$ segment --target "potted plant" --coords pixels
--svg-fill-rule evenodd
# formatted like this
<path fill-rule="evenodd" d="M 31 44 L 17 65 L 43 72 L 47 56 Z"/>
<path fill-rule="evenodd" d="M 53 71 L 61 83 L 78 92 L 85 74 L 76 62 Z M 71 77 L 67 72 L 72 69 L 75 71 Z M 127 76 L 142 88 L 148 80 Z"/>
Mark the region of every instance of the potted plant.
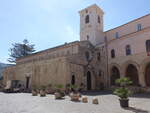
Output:
<path fill-rule="evenodd" d="M 71 92 L 70 84 L 66 84 L 66 88 L 65 93 L 68 94 Z"/>
<path fill-rule="evenodd" d="M 56 90 L 55 91 L 54 96 L 55 94 L 55 99 L 61 99 L 65 96 L 64 89 L 63 91 L 64 86 L 61 84 L 57 84 L 59 85 L 55 85 Z"/>
<path fill-rule="evenodd" d="M 48 84 L 46 88 L 46 89 L 47 94 L 53 94 L 54 92 L 53 87 L 52 89 L 52 84 Z"/>
<path fill-rule="evenodd" d="M 77 87 L 76 85 L 70 85 L 70 87 L 72 91 L 70 94 L 71 101 L 79 101 L 79 100 L 81 96 L 82 95 L 78 92 Z"/>
<path fill-rule="evenodd" d="M 37 96 L 38 94 L 37 87 L 36 86 L 32 86 L 32 96 Z"/>
<path fill-rule="evenodd" d="M 128 107 L 129 105 L 129 101 L 128 97 L 131 95 L 131 91 L 127 88 L 127 86 L 132 84 L 132 82 L 129 78 L 125 77 L 123 78 L 121 78 L 116 80 L 116 84 L 119 84 L 120 87 L 115 89 L 114 94 L 116 94 L 119 98 L 120 96 L 119 102 L 120 100 L 120 106 L 123 107 Z"/>
<path fill-rule="evenodd" d="M 42 85 L 44 86 L 41 86 L 40 91 L 40 95 L 41 97 L 45 97 L 46 95 L 46 86 Z"/>

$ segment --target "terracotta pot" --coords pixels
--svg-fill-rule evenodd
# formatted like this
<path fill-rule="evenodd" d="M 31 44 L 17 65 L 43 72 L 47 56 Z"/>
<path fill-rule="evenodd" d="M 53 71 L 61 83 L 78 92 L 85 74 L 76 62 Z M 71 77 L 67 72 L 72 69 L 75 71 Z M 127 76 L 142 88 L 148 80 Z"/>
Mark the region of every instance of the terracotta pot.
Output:
<path fill-rule="evenodd" d="M 93 104 L 99 104 L 98 99 L 96 98 L 93 99 Z"/>
<path fill-rule="evenodd" d="M 40 95 L 41 97 L 45 97 L 46 96 L 46 92 L 44 90 L 40 90 Z"/>
<path fill-rule="evenodd" d="M 71 101 L 79 101 L 80 97 L 80 94 L 78 93 L 71 93 L 70 95 Z"/>
<path fill-rule="evenodd" d="M 88 103 L 88 98 L 87 97 L 83 97 L 82 100 L 83 103 Z"/>
<path fill-rule="evenodd" d="M 60 94 L 62 93 L 56 92 L 53 94 L 55 95 L 55 99 L 62 99 L 63 96 Z"/>
<path fill-rule="evenodd" d="M 32 90 L 32 96 L 37 96 L 38 94 L 38 92 L 34 90 Z"/>

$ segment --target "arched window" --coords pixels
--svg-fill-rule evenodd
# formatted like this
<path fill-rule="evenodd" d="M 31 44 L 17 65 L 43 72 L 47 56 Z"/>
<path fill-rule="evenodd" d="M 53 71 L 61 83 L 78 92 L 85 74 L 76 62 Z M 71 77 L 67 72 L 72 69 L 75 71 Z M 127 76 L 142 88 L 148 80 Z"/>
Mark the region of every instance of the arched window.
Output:
<path fill-rule="evenodd" d="M 89 23 L 89 15 L 86 15 L 85 22 L 86 24 Z"/>
<path fill-rule="evenodd" d="M 120 73 L 119 69 L 115 66 L 113 66 L 111 70 L 111 85 L 116 85 L 115 81 L 120 78 Z"/>
<path fill-rule="evenodd" d="M 150 55 L 150 40 L 147 40 L 146 43 L 146 50 L 149 57 Z"/>
<path fill-rule="evenodd" d="M 85 55 L 87 62 L 90 58 L 90 55 L 88 51 L 86 53 L 85 51 Z"/>
<path fill-rule="evenodd" d="M 131 55 L 131 49 L 130 45 L 126 45 L 126 55 Z"/>
<path fill-rule="evenodd" d="M 113 48 L 111 51 L 111 58 L 115 58 L 115 50 Z"/>
<path fill-rule="evenodd" d="M 101 22 L 100 17 L 99 15 L 98 17 L 98 23 L 100 23 Z"/>

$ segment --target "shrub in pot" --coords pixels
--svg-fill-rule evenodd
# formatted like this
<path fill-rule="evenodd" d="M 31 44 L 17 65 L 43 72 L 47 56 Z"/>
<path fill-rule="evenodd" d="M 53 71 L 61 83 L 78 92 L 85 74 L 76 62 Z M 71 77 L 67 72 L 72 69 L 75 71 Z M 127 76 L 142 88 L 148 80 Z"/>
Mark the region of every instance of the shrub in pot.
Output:
<path fill-rule="evenodd" d="M 46 95 L 46 86 L 41 86 L 40 91 L 40 95 L 41 97 L 45 97 Z"/>
<path fill-rule="evenodd" d="M 62 99 L 65 95 L 63 88 L 64 90 L 64 86 L 60 84 L 56 85 L 55 86 L 56 89 L 54 94 L 55 95 L 55 99 Z"/>
<path fill-rule="evenodd" d="M 119 84 L 120 87 L 115 89 L 114 91 L 114 95 L 115 93 L 119 98 L 120 96 L 119 102 L 120 100 L 120 106 L 123 107 L 128 107 L 129 105 L 129 101 L 128 97 L 131 95 L 131 91 L 127 88 L 127 86 L 132 84 L 132 82 L 129 78 L 125 77 L 123 78 L 121 78 L 116 80 L 116 84 Z"/>
<path fill-rule="evenodd" d="M 32 86 L 32 96 L 37 96 L 38 94 L 37 87 L 36 86 Z"/>
<path fill-rule="evenodd" d="M 65 93 L 68 94 L 72 91 L 71 90 L 70 84 L 67 84 L 66 87 Z"/>
<path fill-rule="evenodd" d="M 46 93 L 49 94 L 53 94 L 54 92 L 53 87 L 52 89 L 52 84 L 48 84 L 46 88 Z"/>
<path fill-rule="evenodd" d="M 79 100 L 81 96 L 82 95 L 78 92 L 77 87 L 76 85 L 70 85 L 70 86 L 72 90 L 72 92 L 70 94 L 71 101 L 81 101 Z"/>

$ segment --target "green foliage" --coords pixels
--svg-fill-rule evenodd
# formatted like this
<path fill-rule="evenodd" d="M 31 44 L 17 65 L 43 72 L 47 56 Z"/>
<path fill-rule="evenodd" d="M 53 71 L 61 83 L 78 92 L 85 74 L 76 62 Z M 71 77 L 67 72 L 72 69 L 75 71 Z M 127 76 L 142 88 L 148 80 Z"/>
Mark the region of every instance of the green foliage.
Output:
<path fill-rule="evenodd" d="M 56 86 L 55 84 L 56 92 L 60 93 L 63 98 L 65 95 L 64 91 L 63 90 L 64 86 L 61 84 L 57 84 Z"/>
<path fill-rule="evenodd" d="M 56 86 L 55 84 L 55 88 L 58 90 L 60 90 L 64 88 L 65 87 L 61 84 L 57 84 Z"/>
<path fill-rule="evenodd" d="M 121 99 L 125 99 L 129 98 L 127 97 L 131 95 L 131 91 L 127 88 L 127 86 L 132 84 L 132 82 L 129 78 L 125 77 L 123 78 L 121 78 L 116 80 L 116 84 L 119 84 L 120 86 L 120 88 L 116 88 L 114 92 L 114 94 L 115 94 L 121 98 Z"/>
<path fill-rule="evenodd" d="M 118 85 L 125 87 L 132 84 L 133 83 L 129 78 L 125 77 L 121 78 L 116 80 L 116 84 L 120 84 Z"/>
<path fill-rule="evenodd" d="M 115 94 L 121 98 L 122 99 L 127 99 L 129 95 L 130 96 L 131 95 L 131 91 L 130 91 L 126 88 L 121 88 L 123 87 L 115 89 L 114 94 Z"/>
<path fill-rule="evenodd" d="M 32 88 L 32 90 L 37 90 L 39 88 L 35 85 L 33 85 Z"/>
<path fill-rule="evenodd" d="M 15 63 L 17 58 L 19 58 L 32 54 L 34 51 L 35 53 L 34 46 L 36 45 L 31 44 L 31 46 L 26 38 L 25 40 L 24 38 L 23 43 L 15 43 L 11 45 L 14 47 L 10 48 L 9 52 L 10 50 L 10 58 L 8 60 L 9 62 L 14 63 Z"/>
<path fill-rule="evenodd" d="M 75 85 L 70 85 L 70 88 L 76 90 L 77 88 L 77 86 Z"/>
<path fill-rule="evenodd" d="M 44 86 L 43 84 L 41 87 L 40 85 L 40 90 L 45 90 L 46 88 L 45 84 Z"/>

